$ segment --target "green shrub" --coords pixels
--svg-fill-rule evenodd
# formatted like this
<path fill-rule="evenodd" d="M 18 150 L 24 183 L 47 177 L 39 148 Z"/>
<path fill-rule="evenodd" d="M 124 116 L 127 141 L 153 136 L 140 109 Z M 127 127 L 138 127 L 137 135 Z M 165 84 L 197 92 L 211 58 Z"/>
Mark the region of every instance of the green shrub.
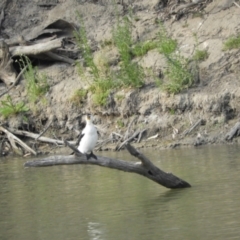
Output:
<path fill-rule="evenodd" d="M 184 58 L 178 55 L 176 55 L 167 58 L 167 69 L 165 72 L 165 76 L 167 77 L 168 81 L 165 85 L 164 83 L 164 88 L 169 92 L 174 94 L 178 93 L 184 89 L 189 87 L 192 85 L 193 81 L 193 77 L 191 73 L 189 71 L 187 67 L 188 61 Z"/>
<path fill-rule="evenodd" d="M 98 78 L 99 76 L 99 72 L 95 64 L 94 64 L 92 51 L 87 36 L 87 34 L 83 19 L 82 18 L 78 12 L 77 15 L 81 26 L 78 31 L 74 31 L 74 35 L 76 39 L 77 45 L 81 51 L 85 62 L 88 68 L 89 67 L 91 70 L 91 74 L 93 74 L 94 78 Z"/>
<path fill-rule="evenodd" d="M 107 103 L 107 99 L 111 90 L 116 89 L 120 87 L 141 87 L 144 82 L 144 72 L 142 67 L 138 65 L 138 63 L 132 61 L 133 53 L 132 51 L 133 47 L 133 42 L 131 34 L 131 25 L 129 21 L 125 18 L 122 24 L 118 23 L 113 31 L 113 41 L 105 41 L 102 46 L 105 46 L 114 43 L 118 50 L 120 57 L 121 61 L 120 66 L 120 70 L 115 73 L 111 72 L 109 67 L 107 63 L 106 64 L 101 62 L 101 64 L 96 63 L 96 58 L 94 59 L 92 51 L 88 41 L 85 27 L 82 19 L 78 13 L 78 16 L 81 24 L 81 28 L 74 33 L 78 46 L 82 53 L 86 66 L 91 69 L 90 75 L 91 73 L 93 77 L 93 81 L 89 85 L 89 91 L 93 93 L 93 100 L 94 104 L 98 105 L 103 106 Z M 154 42 L 147 42 L 136 48 L 135 54 L 141 56 L 139 55 L 144 54 L 139 52 L 146 52 L 151 49 L 155 47 Z M 77 63 L 79 75 L 86 78 L 85 71 L 84 67 Z M 143 50 L 138 50 L 141 48 Z"/>
<path fill-rule="evenodd" d="M 223 50 L 227 50 L 236 49 L 240 48 L 240 35 L 236 36 L 234 36 L 229 38 L 228 40 L 224 42 L 224 46 Z"/>
<path fill-rule="evenodd" d="M 167 81 L 164 83 L 161 81 L 156 81 L 156 84 L 163 88 L 167 91 L 174 94 L 178 93 L 184 89 L 189 87 L 192 85 L 193 81 L 193 77 L 187 67 L 188 61 L 183 57 L 179 54 L 174 53 L 177 49 L 177 41 L 173 39 L 168 36 L 167 32 L 162 23 L 160 23 L 160 30 L 158 36 L 158 42 L 159 40 L 158 46 L 159 52 L 164 55 L 165 58 L 167 63 L 167 67 L 165 72 L 164 73 L 164 77 L 165 75 Z"/>
<path fill-rule="evenodd" d="M 122 63 L 121 68 L 121 70 L 119 74 L 119 79 L 123 86 L 128 87 L 133 87 L 138 88 L 142 86 L 144 82 L 143 80 L 144 78 L 144 73 L 143 68 L 136 63 L 134 62 L 129 62 L 129 64 L 124 65 L 124 63 Z"/>
<path fill-rule="evenodd" d="M 26 66 L 27 66 L 27 68 L 25 72 L 23 74 L 26 81 L 26 86 L 27 94 L 29 101 L 30 102 L 34 103 L 49 90 L 50 87 L 47 81 L 47 77 L 46 74 L 40 74 L 38 71 L 37 67 L 33 67 L 32 63 L 31 62 L 28 57 L 24 56 L 20 61 L 21 61 L 20 65 L 22 65 L 22 68 Z"/>
<path fill-rule="evenodd" d="M 121 66 L 120 75 L 119 73 L 120 80 L 124 86 L 136 87 L 140 87 L 143 85 L 144 81 L 143 82 L 144 76 L 142 67 L 137 64 L 136 62 L 132 62 L 132 55 L 131 51 L 133 44 L 133 42 L 131 34 L 131 26 L 129 21 L 125 18 L 122 24 L 118 23 L 113 32 L 113 36 L 114 42 L 119 52 L 121 61 Z"/>
<path fill-rule="evenodd" d="M 193 60 L 199 61 L 203 61 L 207 59 L 209 55 L 208 51 L 206 50 L 199 50 L 197 49 L 193 57 Z"/>
<path fill-rule="evenodd" d="M 111 79 L 105 78 L 107 79 L 98 79 L 98 80 L 93 82 L 93 83 L 89 88 L 89 89 L 93 94 L 93 100 L 94 104 L 102 106 L 105 106 L 107 102 L 107 99 L 111 90 L 117 87 L 113 80 Z"/>
<path fill-rule="evenodd" d="M 119 128 L 123 128 L 124 126 L 124 122 L 120 119 L 117 120 L 117 125 Z"/>
<path fill-rule="evenodd" d="M 174 52 L 176 51 L 177 47 L 177 41 L 168 36 L 167 32 L 162 23 L 160 23 L 160 29 L 158 35 L 158 44 L 159 48 L 158 48 L 160 53 L 168 56 Z"/>
<path fill-rule="evenodd" d="M 143 56 L 149 51 L 153 49 L 157 48 L 158 44 L 156 41 L 146 41 L 144 42 L 140 42 L 134 45 L 133 49 L 132 47 L 132 52 L 133 56 L 134 56 L 138 57 Z"/>
<path fill-rule="evenodd" d="M 6 118 L 12 115 L 16 115 L 20 113 L 24 113 L 30 110 L 29 109 L 29 108 L 25 106 L 24 102 L 14 103 L 10 95 L 7 95 L 6 100 L 2 100 L 1 102 L 0 113 L 1 114 Z"/>
<path fill-rule="evenodd" d="M 82 106 L 80 105 L 85 101 L 87 94 L 88 91 L 85 89 L 77 89 L 71 97 L 70 100 L 71 102 L 78 106 Z"/>

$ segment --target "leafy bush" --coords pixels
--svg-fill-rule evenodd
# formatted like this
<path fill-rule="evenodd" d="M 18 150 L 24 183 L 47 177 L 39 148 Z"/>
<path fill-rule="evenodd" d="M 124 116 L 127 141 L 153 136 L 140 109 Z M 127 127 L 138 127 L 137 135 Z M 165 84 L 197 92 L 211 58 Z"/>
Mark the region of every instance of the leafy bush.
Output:
<path fill-rule="evenodd" d="M 0 107 L 0 114 L 1 114 L 6 118 L 12 115 L 15 115 L 20 113 L 24 113 L 30 110 L 29 109 L 29 108 L 25 106 L 24 102 L 14 103 L 10 95 L 7 95 L 6 100 L 2 100 L 1 103 L 2 107 Z"/>
<path fill-rule="evenodd" d="M 224 46 L 223 50 L 227 50 L 236 49 L 240 48 L 240 35 L 236 36 L 234 36 L 229 38 L 225 43 L 224 41 Z"/>
<path fill-rule="evenodd" d="M 207 50 L 199 50 L 197 49 L 193 57 L 193 60 L 202 61 L 206 60 L 208 58 L 209 54 Z"/>
<path fill-rule="evenodd" d="M 159 43 L 158 44 L 159 48 L 158 48 L 160 53 L 168 56 L 174 52 L 176 51 L 177 47 L 177 41 L 168 36 L 167 32 L 162 23 L 160 23 L 160 29 L 158 35 L 158 39 Z"/>
<path fill-rule="evenodd" d="M 143 56 L 149 51 L 153 49 L 157 48 L 158 44 L 156 41 L 144 41 L 146 42 L 141 42 L 137 43 L 132 49 L 132 53 L 134 57 L 135 56 L 138 57 Z"/>
<path fill-rule="evenodd" d="M 47 76 L 44 74 L 40 74 L 38 71 L 37 67 L 33 67 L 33 66 L 28 57 L 24 56 L 20 61 L 21 61 L 22 68 L 23 67 L 27 66 L 27 70 L 25 71 L 23 75 L 26 80 L 26 86 L 28 98 L 30 102 L 34 103 L 49 90 L 50 87 L 47 81 Z"/>
<path fill-rule="evenodd" d="M 96 105 L 105 106 L 107 102 L 107 99 L 109 95 L 110 91 L 116 87 L 117 87 L 115 82 L 111 79 L 105 78 L 107 79 L 99 79 L 92 84 L 89 89 L 93 94 L 93 101 Z"/>
<path fill-rule="evenodd" d="M 176 56 L 171 56 L 171 58 L 167 58 L 167 69 L 165 73 L 166 76 L 169 81 L 165 84 L 164 88 L 169 92 L 174 94 L 178 93 L 184 89 L 189 87 L 192 85 L 193 81 L 193 77 L 191 73 L 189 71 L 187 67 L 188 61 L 184 58 L 178 55 L 174 55 Z"/>
<path fill-rule="evenodd" d="M 84 101 L 86 98 L 87 94 L 87 90 L 85 89 L 77 89 L 71 97 L 70 100 L 72 102 L 76 105 L 81 106 L 81 105 Z"/>
<path fill-rule="evenodd" d="M 178 93 L 184 89 L 191 86 L 193 82 L 193 77 L 187 67 L 188 61 L 188 60 L 183 57 L 179 54 L 175 53 L 177 49 L 177 42 L 167 35 L 166 29 L 164 28 L 163 24 L 160 24 L 160 30 L 158 36 L 159 43 L 158 48 L 160 53 L 163 54 L 166 59 L 167 65 L 166 71 L 164 73 L 165 77 L 166 75 L 167 82 L 163 84 L 161 81 L 161 84 L 157 83 L 167 91 L 174 94 Z"/>
<path fill-rule="evenodd" d="M 119 73 L 120 80 L 124 86 L 137 87 L 141 87 L 144 83 L 144 76 L 142 67 L 137 64 L 136 62 L 132 62 L 132 55 L 131 51 L 133 44 L 133 42 L 131 34 L 131 26 L 129 21 L 125 18 L 122 24 L 118 23 L 113 32 L 113 36 L 114 42 L 119 51 L 121 62 L 121 66 L 120 75 Z"/>
<path fill-rule="evenodd" d="M 74 31 L 74 35 L 77 41 L 77 44 L 82 53 L 84 60 L 88 68 L 89 67 L 91 70 L 91 74 L 93 74 L 94 78 L 98 78 L 99 76 L 99 72 L 95 64 L 94 64 L 92 51 L 88 40 L 87 35 L 86 29 L 82 18 L 79 13 L 77 13 L 79 21 L 81 26 L 79 30 L 78 31 Z"/>

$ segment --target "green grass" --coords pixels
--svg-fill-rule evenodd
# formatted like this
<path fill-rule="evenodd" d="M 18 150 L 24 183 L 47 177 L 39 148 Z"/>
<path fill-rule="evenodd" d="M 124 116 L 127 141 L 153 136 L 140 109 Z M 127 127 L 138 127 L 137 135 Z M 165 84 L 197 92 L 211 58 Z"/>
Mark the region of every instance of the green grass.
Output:
<path fill-rule="evenodd" d="M 105 39 L 101 44 L 102 49 L 104 47 L 113 45 L 113 40 L 111 39 Z"/>
<path fill-rule="evenodd" d="M 34 103 L 39 100 L 40 97 L 47 93 L 50 87 L 48 83 L 46 74 L 40 74 L 38 71 L 37 67 L 33 67 L 33 66 L 28 57 L 24 56 L 20 61 L 21 61 L 20 64 L 23 67 L 27 66 L 27 70 L 23 74 L 26 81 L 27 97 L 28 95 L 29 102 Z"/>
<path fill-rule="evenodd" d="M 174 55 L 176 56 L 171 56 L 171 58 L 167 58 L 167 69 L 164 73 L 168 81 L 167 83 L 163 85 L 164 88 L 167 92 L 175 94 L 181 92 L 182 90 L 187 88 L 191 86 L 193 82 L 193 76 L 189 71 L 187 67 L 188 63 L 188 61 L 184 58 L 178 55 Z"/>
<path fill-rule="evenodd" d="M 183 57 L 179 54 L 176 54 L 177 46 L 177 41 L 168 36 L 167 32 L 162 23 L 160 23 L 160 30 L 158 36 L 158 49 L 161 54 L 165 57 L 167 63 L 167 67 L 165 71 L 164 72 L 164 82 L 161 80 L 156 81 L 156 84 L 161 87 L 168 92 L 171 93 L 175 94 L 181 92 L 182 90 L 187 88 L 191 86 L 193 82 L 193 77 L 187 67 L 188 63 L 188 60 Z"/>
<path fill-rule="evenodd" d="M 7 95 L 6 99 L 1 101 L 0 114 L 2 114 L 4 118 L 6 118 L 10 116 L 15 115 L 22 113 L 25 113 L 30 110 L 29 109 L 22 101 L 17 103 L 14 103 L 10 95 Z"/>
<path fill-rule="evenodd" d="M 78 31 L 74 31 L 74 35 L 77 43 L 77 45 L 81 51 L 83 57 L 86 65 L 91 69 L 91 74 L 93 74 L 94 78 L 98 78 L 99 76 L 99 72 L 95 64 L 94 64 L 92 51 L 87 36 L 87 34 L 83 19 L 82 18 L 78 12 L 77 15 L 81 26 Z"/>
<path fill-rule="evenodd" d="M 133 54 L 132 54 L 131 50 L 133 46 L 133 42 L 131 34 L 131 26 L 130 22 L 126 19 L 124 19 L 123 23 L 118 22 L 113 31 L 113 40 L 108 40 L 103 42 L 103 47 L 114 44 L 117 48 L 119 53 L 121 61 L 119 65 L 121 69 L 114 73 L 110 69 L 107 62 L 96 63 L 96 58 L 94 59 L 92 51 L 87 37 L 86 28 L 84 27 L 84 23 L 80 15 L 78 13 L 78 17 L 81 24 L 81 30 L 75 31 L 74 35 L 78 46 L 82 53 L 83 58 L 86 65 L 91 70 L 90 75 L 92 76 L 92 80 L 89 80 L 85 73 L 87 69 L 79 64 L 77 64 L 79 74 L 82 78 L 86 80 L 89 85 L 88 89 L 92 94 L 92 99 L 94 104 L 102 106 L 106 105 L 107 101 L 110 91 L 123 87 L 141 87 L 144 82 L 144 72 L 141 66 L 138 65 L 138 63 L 132 61 Z M 145 52 L 153 48 L 153 43 L 145 43 L 138 48 L 138 52 L 136 49 L 137 54 L 141 55 L 139 48 L 144 49 Z M 100 60 L 104 59 L 103 55 Z"/>
<path fill-rule="evenodd" d="M 224 45 L 223 50 L 227 51 L 226 50 L 236 49 L 240 48 L 240 35 L 237 36 L 234 36 L 229 38 L 229 39 L 224 42 Z"/>
<path fill-rule="evenodd" d="M 89 89 L 93 94 L 93 100 L 94 104 L 102 106 L 105 106 L 107 102 L 107 99 L 111 90 L 117 88 L 117 86 L 115 82 L 111 79 L 105 78 L 107 79 L 99 79 L 92 84 L 89 88 Z"/>
<path fill-rule="evenodd" d="M 124 122 L 120 119 L 117 120 L 117 125 L 119 128 L 123 128 L 124 126 Z"/>
<path fill-rule="evenodd" d="M 115 94 L 115 99 L 120 102 L 121 101 L 125 98 L 125 96 L 121 94 L 117 94 L 116 96 Z"/>
<path fill-rule="evenodd" d="M 146 41 L 144 42 L 140 42 L 134 45 L 132 49 L 132 53 L 134 57 L 139 57 L 143 56 L 149 51 L 153 49 L 157 48 L 158 44 L 156 41 Z"/>
<path fill-rule="evenodd" d="M 137 88 L 142 86 L 144 83 L 144 73 L 142 67 L 135 62 L 132 62 L 132 56 L 133 58 L 131 51 L 133 44 L 133 40 L 131 34 L 131 25 L 128 19 L 124 18 L 122 23 L 118 22 L 116 26 L 113 31 L 113 36 L 114 42 L 117 48 L 120 55 L 121 63 L 120 68 L 121 66 L 120 74 L 118 75 L 119 79 L 124 86 L 127 87 L 133 87 Z"/>
<path fill-rule="evenodd" d="M 199 61 L 203 61 L 207 59 L 209 55 L 209 54 L 207 50 L 198 50 L 198 48 L 195 52 L 194 57 L 193 55 L 193 60 Z"/>
<path fill-rule="evenodd" d="M 108 65 L 106 64 L 97 66 L 94 62 L 93 52 L 92 52 L 87 36 L 86 27 L 85 29 L 84 23 L 80 15 L 78 13 L 78 17 L 81 24 L 80 30 L 75 32 L 74 34 L 79 48 L 82 52 L 84 61 L 86 66 L 90 68 L 90 73 L 94 81 L 89 81 L 85 74 L 86 69 L 78 63 L 78 70 L 79 74 L 82 78 L 86 80 L 89 86 L 88 89 L 92 94 L 92 99 L 94 104 L 99 106 L 103 106 L 107 104 L 107 99 L 111 90 L 117 87 L 116 81 L 113 80 L 113 76 Z M 112 44 L 112 41 L 108 41 L 103 44 L 107 45 Z"/>
<path fill-rule="evenodd" d="M 162 23 L 159 24 L 160 28 L 158 35 L 158 49 L 160 53 L 168 56 L 176 51 L 177 47 L 177 41 L 168 36 L 168 34 Z"/>
<path fill-rule="evenodd" d="M 89 92 L 85 89 L 77 89 L 70 98 L 69 100 L 74 104 L 78 106 L 81 106 L 84 102 L 87 96 L 87 92 Z"/>

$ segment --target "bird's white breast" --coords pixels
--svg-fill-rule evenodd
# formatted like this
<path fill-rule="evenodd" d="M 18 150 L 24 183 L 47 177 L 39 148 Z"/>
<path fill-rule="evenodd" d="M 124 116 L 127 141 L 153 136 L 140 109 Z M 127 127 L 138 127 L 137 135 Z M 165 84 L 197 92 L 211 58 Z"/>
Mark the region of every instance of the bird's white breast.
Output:
<path fill-rule="evenodd" d="M 84 134 L 84 135 L 81 140 L 78 149 L 79 151 L 84 154 L 88 153 L 92 151 L 96 145 L 98 137 L 96 128 L 95 127 L 93 124 L 88 124 L 83 131 L 82 134 Z"/>

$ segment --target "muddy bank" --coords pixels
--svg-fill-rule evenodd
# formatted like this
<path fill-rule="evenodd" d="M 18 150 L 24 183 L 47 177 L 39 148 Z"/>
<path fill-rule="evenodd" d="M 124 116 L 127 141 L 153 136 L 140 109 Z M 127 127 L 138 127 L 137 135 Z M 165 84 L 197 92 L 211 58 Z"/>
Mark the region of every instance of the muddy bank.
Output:
<path fill-rule="evenodd" d="M 180 53 L 185 57 L 191 59 L 197 49 L 208 51 L 208 59 L 196 63 L 194 83 L 192 87 L 174 95 L 165 92 L 157 86 L 156 79 L 166 67 L 166 62 L 157 49 L 150 50 L 142 57 L 135 59 L 146 71 L 151 73 L 144 78 L 144 85 L 140 88 L 125 88 L 114 90 L 110 93 L 105 106 L 98 106 L 93 103 L 93 96 L 90 91 L 83 102 L 76 104 L 71 99 L 77 89 L 88 89 L 91 78 L 87 81 L 79 76 L 77 66 L 65 62 L 55 61 L 48 62 L 35 61 L 34 65 L 38 66 L 39 71 L 47 75 L 48 83 L 50 87 L 42 102 L 40 98 L 26 115 L 11 116 L 6 119 L 1 116 L 1 123 L 8 128 L 23 130 L 36 133 L 41 133 L 48 127 L 43 136 L 55 139 L 65 139 L 74 141 L 83 127 L 83 115 L 90 112 L 94 115 L 95 123 L 101 132 L 98 150 L 114 149 L 125 140 L 138 133 L 134 139 L 139 147 L 164 147 L 198 146 L 204 144 L 221 144 L 226 143 L 225 136 L 239 119 L 240 100 L 239 81 L 240 71 L 239 48 L 223 52 L 223 43 L 230 37 L 240 33 L 239 14 L 239 8 L 231 1 L 203 1 L 189 8 L 187 2 L 183 2 L 173 5 L 168 1 L 123 1 L 124 4 L 112 4 L 112 1 L 58 1 L 49 1 L 45 4 L 37 2 L 21 1 L 4 1 L 0 7 L 4 12 L 4 17 L 1 22 L 1 37 L 7 40 L 15 38 L 19 35 L 30 36 L 33 30 L 46 26 L 60 18 L 76 26 L 80 25 L 76 12 L 77 10 L 83 18 L 87 33 L 93 52 L 95 61 L 101 67 L 102 56 L 106 57 L 114 69 L 119 61 L 119 55 L 114 47 L 104 46 L 104 44 L 112 39 L 112 28 L 117 21 L 116 10 L 123 16 L 129 16 L 127 9 L 132 10 L 131 21 L 134 26 L 132 30 L 133 39 L 143 41 L 156 39 L 159 29 L 158 20 L 164 21 L 164 25 L 171 37 L 177 40 Z M 23 77 L 18 84 L 8 92 L 14 101 L 20 101 L 28 102 L 25 79 Z M 51 152 L 62 151 L 62 148 L 30 140 L 29 144 L 41 152 Z M 0 92 L 6 91 L 6 84 L 0 83 Z M 83 60 L 80 52 L 75 60 Z"/>

